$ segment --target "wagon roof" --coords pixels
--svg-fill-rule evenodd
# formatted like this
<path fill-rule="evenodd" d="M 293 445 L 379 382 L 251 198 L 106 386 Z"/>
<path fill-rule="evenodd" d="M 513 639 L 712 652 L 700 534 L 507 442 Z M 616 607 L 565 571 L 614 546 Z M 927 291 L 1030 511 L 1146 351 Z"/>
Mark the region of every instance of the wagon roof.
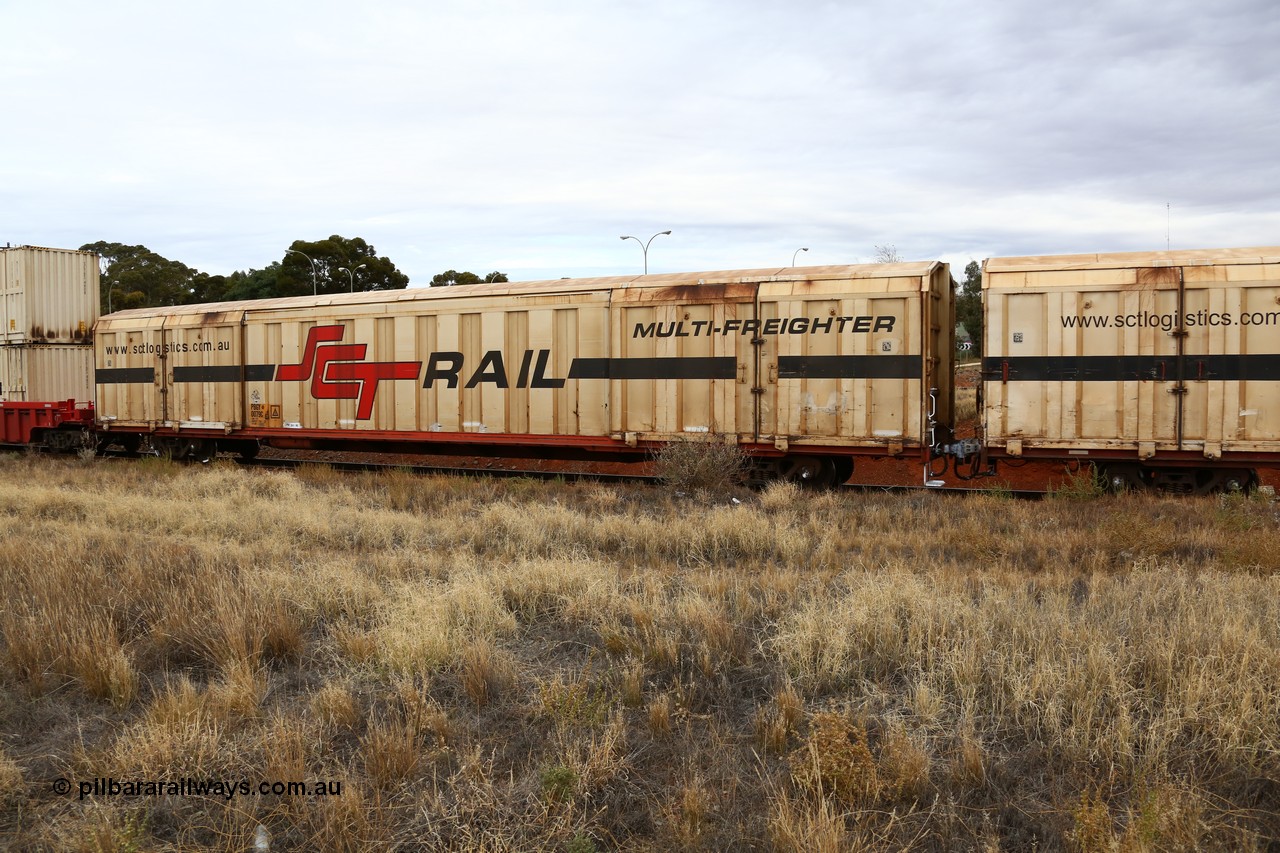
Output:
<path fill-rule="evenodd" d="M 936 261 L 872 264 L 774 268 L 549 280 L 543 281 L 458 285 L 443 287 L 413 287 L 403 290 L 389 290 L 149 308 L 117 312 L 111 317 L 128 318 L 249 310 L 260 311 L 341 305 L 353 305 L 473 297 L 524 296 L 564 293 L 582 293 L 641 288 L 669 288 L 676 285 L 686 286 L 771 282 L 900 278 L 920 278 L 929 276 L 943 264 Z"/>
<path fill-rule="evenodd" d="M 1280 247 L 1270 247 L 1230 248 L 1144 252 L 1033 256 L 990 258 L 985 261 L 984 270 L 988 272 L 1013 272 L 1055 270 L 1077 270 L 1139 267 L 1144 268 L 1200 265 L 1280 263 Z"/>
<path fill-rule="evenodd" d="M 60 254 L 71 254 L 96 255 L 96 253 L 86 250 L 78 250 L 48 247 L 29 245 L 23 245 L 19 246 L 12 246 L 0 247 L 0 253 L 11 252 L 17 253 L 22 252 L 36 251 L 41 252 L 48 252 Z"/>

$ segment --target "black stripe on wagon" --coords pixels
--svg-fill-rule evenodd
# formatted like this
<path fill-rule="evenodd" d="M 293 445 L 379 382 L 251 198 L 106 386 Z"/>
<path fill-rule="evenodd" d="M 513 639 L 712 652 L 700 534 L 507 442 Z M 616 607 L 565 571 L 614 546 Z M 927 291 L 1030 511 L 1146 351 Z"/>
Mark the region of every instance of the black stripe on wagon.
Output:
<path fill-rule="evenodd" d="M 922 355 L 834 355 L 778 356 L 778 378 L 843 379 L 848 378 L 871 379 L 917 379 L 921 377 L 923 365 Z"/>
<path fill-rule="evenodd" d="M 116 384 L 154 383 L 155 379 L 155 367 L 146 367 L 144 368 L 100 368 L 95 370 L 95 383 L 101 385 Z"/>
<path fill-rule="evenodd" d="M 1184 368 L 1184 378 L 1189 380 L 1210 379 L 1225 381 L 1271 381 L 1280 380 L 1280 354 L 1254 354 L 1252 355 L 1215 355 L 1211 356 L 1187 355 L 1183 356 Z"/>
<path fill-rule="evenodd" d="M 1145 355 L 1141 356 L 1084 356 L 986 357 L 983 362 L 984 379 L 991 381 L 1056 381 L 1074 382 L 1159 381 L 1170 382 L 1178 380 L 1178 357 L 1174 355 Z M 1280 354 L 1256 354 L 1252 355 L 1183 355 L 1182 360 L 1182 378 L 1186 381 L 1280 381 Z"/>
<path fill-rule="evenodd" d="M 174 367 L 173 378 L 174 383 L 233 382 L 247 381 L 251 382 L 270 381 L 274 379 L 276 365 L 218 365 L 216 366 L 198 366 Z"/>
<path fill-rule="evenodd" d="M 664 379 L 736 379 L 736 359 L 732 357 L 667 357 L 663 358 L 577 358 L 571 363 L 567 379 L 655 380 Z"/>

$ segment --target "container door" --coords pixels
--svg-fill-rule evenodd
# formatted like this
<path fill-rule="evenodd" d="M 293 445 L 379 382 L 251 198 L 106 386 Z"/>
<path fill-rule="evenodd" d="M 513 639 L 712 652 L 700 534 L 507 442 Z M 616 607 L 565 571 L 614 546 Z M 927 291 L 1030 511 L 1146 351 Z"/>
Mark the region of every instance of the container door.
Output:
<path fill-rule="evenodd" d="M 1227 283 L 1217 285 L 1212 292 L 1211 311 L 1232 315 L 1208 318 L 1208 331 L 1211 336 L 1208 352 L 1220 355 L 1220 374 L 1225 381 L 1211 383 L 1208 392 L 1220 389 L 1223 399 L 1220 410 L 1211 403 L 1210 412 L 1219 412 L 1224 443 L 1229 450 L 1273 453 L 1280 438 L 1280 408 L 1276 402 L 1280 397 L 1280 263 L 1273 262 L 1258 265 L 1238 266 L 1227 271 Z"/>
<path fill-rule="evenodd" d="M 239 317 L 239 311 L 230 314 L 184 315 L 167 325 L 165 331 L 165 353 L 168 417 L 183 429 L 201 429 L 222 430 L 238 428 L 244 424 L 242 384 L 244 376 Z"/>
<path fill-rule="evenodd" d="M 716 434 L 750 440 L 756 431 L 752 399 L 755 286 L 740 284 L 689 287 L 672 293 L 648 288 L 614 292 L 615 320 L 611 358 L 600 368 L 609 379 L 612 397 L 612 432 L 666 440 L 679 436 Z"/>
<path fill-rule="evenodd" d="M 763 439 L 771 436 L 774 442 L 818 439 L 824 443 L 884 447 L 919 442 L 922 428 L 923 323 L 919 275 L 873 279 L 762 283 L 759 313 L 761 318 L 763 389 L 759 427 Z"/>
<path fill-rule="evenodd" d="M 97 416 L 109 429 L 113 424 L 154 427 L 164 422 L 167 418 L 164 402 L 167 388 L 164 366 L 164 317 L 148 317 L 131 321 L 109 320 L 99 325 L 95 333 L 96 368 L 95 373 Z"/>
<path fill-rule="evenodd" d="M 1209 338 L 1204 328 L 1188 317 L 1197 317 L 1209 311 L 1209 293 L 1205 288 L 1187 287 L 1182 269 L 1178 268 L 1178 316 L 1174 335 L 1177 355 L 1175 385 L 1170 390 L 1170 396 L 1174 397 L 1176 445 L 1178 450 L 1203 449 L 1210 430 L 1208 407 L 1210 392 L 1207 371 L 1211 366 L 1207 361 Z M 1221 440 L 1219 421 L 1215 443 L 1220 446 Z M 1222 383 L 1214 383 L 1219 389 Z"/>
<path fill-rule="evenodd" d="M 24 347 L 0 346 L 0 398 L 0 402 L 19 402 L 28 400 L 26 384 L 28 348 Z"/>
<path fill-rule="evenodd" d="M 1128 330 L 1126 343 L 1132 346 L 1130 363 L 1137 366 L 1137 436 L 1139 456 L 1147 457 L 1156 449 L 1179 449 L 1184 391 L 1182 350 L 1185 332 L 1180 321 L 1182 314 L 1182 293 L 1180 269 L 1171 267 L 1137 269 L 1137 310 L 1125 316 L 1126 323 L 1136 325 Z"/>
<path fill-rule="evenodd" d="M 1183 339 L 1180 449 L 1200 452 L 1209 459 L 1219 458 L 1224 451 L 1271 450 L 1269 444 L 1280 437 L 1280 421 L 1274 405 L 1280 377 L 1280 344 L 1275 331 L 1280 322 L 1280 268 L 1273 264 L 1192 265 L 1182 268 L 1184 335 Z"/>
<path fill-rule="evenodd" d="M 774 328 L 778 327 L 778 301 L 762 301 L 758 297 L 753 308 L 759 329 L 752 341 L 751 365 L 752 379 L 748 400 L 744 401 L 751 409 L 751 421 L 754 425 L 754 441 L 774 442 L 777 430 L 777 413 L 776 406 L 778 343 L 777 334 L 765 335 L 762 330 L 768 325 Z"/>

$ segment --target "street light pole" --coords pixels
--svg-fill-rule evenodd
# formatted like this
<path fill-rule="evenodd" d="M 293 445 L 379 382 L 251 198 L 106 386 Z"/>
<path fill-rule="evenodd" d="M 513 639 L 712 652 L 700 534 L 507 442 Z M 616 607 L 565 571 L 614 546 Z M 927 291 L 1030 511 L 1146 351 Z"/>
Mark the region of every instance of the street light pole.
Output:
<path fill-rule="evenodd" d="M 791 264 L 792 267 L 794 267 L 796 263 L 796 258 L 800 252 L 808 252 L 810 248 L 806 247 L 797 249 L 793 254 L 793 258 Z"/>
<path fill-rule="evenodd" d="M 291 249 L 286 249 L 286 254 L 291 253 L 296 253 L 301 255 L 310 262 L 313 281 L 313 296 L 318 294 L 318 289 L 315 262 L 307 255 L 301 251 L 289 248 Z"/>
<path fill-rule="evenodd" d="M 669 235 L 672 233 L 671 229 L 657 233 L 650 237 L 648 241 L 642 243 L 637 237 L 626 235 L 620 237 L 621 240 L 625 240 L 630 239 L 634 240 L 641 245 L 644 259 L 644 274 L 647 275 L 647 253 L 649 245 L 658 235 Z"/>
<path fill-rule="evenodd" d="M 352 269 L 344 267 L 340 267 L 339 270 L 348 272 L 349 276 L 350 292 L 354 293 L 354 272 Z M 367 264 L 361 264 L 353 269 L 357 270 L 366 268 Z"/>
<path fill-rule="evenodd" d="M 113 291 L 116 287 L 121 285 L 121 281 L 117 279 L 108 282 L 108 286 L 106 291 L 108 314 L 113 313 L 112 302 Z M 114 270 L 114 275 L 119 276 L 127 273 L 136 271 L 136 267 L 131 268 Z M 107 271 L 104 270 L 104 277 Z M 107 268 L 110 269 L 110 264 Z"/>

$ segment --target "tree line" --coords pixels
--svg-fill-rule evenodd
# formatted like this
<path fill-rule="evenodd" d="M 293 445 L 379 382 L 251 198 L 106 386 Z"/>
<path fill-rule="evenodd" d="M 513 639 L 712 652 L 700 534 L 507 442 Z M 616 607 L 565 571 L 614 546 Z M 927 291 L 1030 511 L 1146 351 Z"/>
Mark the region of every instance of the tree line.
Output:
<path fill-rule="evenodd" d="M 138 308 L 325 294 L 405 289 L 410 281 L 387 256 L 379 256 L 373 246 L 363 239 L 334 235 L 319 241 L 294 240 L 280 259 L 263 268 L 213 276 L 162 256 L 144 246 L 102 241 L 82 245 L 79 249 L 97 253 L 104 263 L 99 280 L 102 311 L 107 312 Z M 431 286 L 508 281 L 506 275 L 496 271 L 482 277 L 473 273 L 449 270 L 432 277 Z"/>

